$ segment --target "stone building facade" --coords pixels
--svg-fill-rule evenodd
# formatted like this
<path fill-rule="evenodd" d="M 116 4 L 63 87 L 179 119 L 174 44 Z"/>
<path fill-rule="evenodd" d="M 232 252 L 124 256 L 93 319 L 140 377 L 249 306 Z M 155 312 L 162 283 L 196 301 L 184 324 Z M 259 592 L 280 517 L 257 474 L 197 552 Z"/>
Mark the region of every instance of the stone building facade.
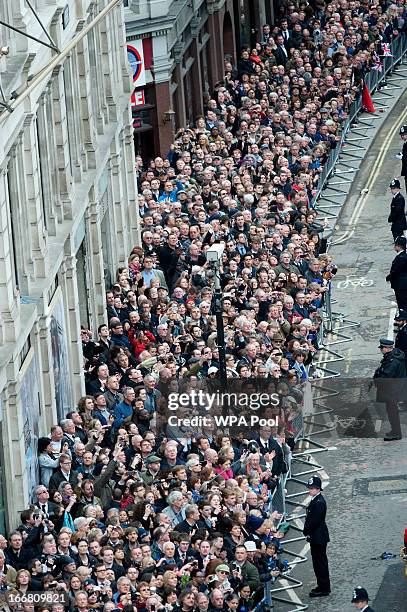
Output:
<path fill-rule="evenodd" d="M 96 333 L 98 325 L 105 322 L 105 287 L 111 282 L 117 265 L 124 264 L 132 247 L 139 239 L 134 163 L 133 131 L 129 103 L 131 84 L 127 59 L 122 1 L 113 0 L 30 0 L 60 53 L 0 25 L 0 47 L 9 49 L 0 58 L 0 81 L 9 110 L 0 103 L 0 531 L 13 527 L 18 519 L 17 512 L 28 506 L 37 477 L 36 442 L 38 437 L 48 435 L 52 425 L 73 407 L 83 392 L 81 325 L 89 327 Z M 24 0 L 1 0 L 0 19 L 43 41 L 49 41 Z M 95 20 L 105 8 L 107 13 L 95 25 Z"/>
<path fill-rule="evenodd" d="M 223 75 L 225 54 L 235 59 L 240 29 L 240 0 L 127 0 L 125 11 L 127 41 L 130 46 L 136 41 L 142 41 L 145 70 L 145 85 L 136 88 L 143 91 L 142 99 L 145 103 L 133 108 L 136 151 L 145 158 L 160 154 L 166 154 L 174 136 L 174 131 L 193 122 L 203 112 L 203 97 Z M 172 121 L 166 114 L 170 109 L 175 113 Z"/>
<path fill-rule="evenodd" d="M 133 88 L 137 95 L 133 109 L 136 153 L 147 159 L 160 153 L 166 155 L 177 129 L 193 123 L 202 112 L 204 95 L 212 90 L 214 85 L 223 78 L 225 56 L 235 60 L 242 44 L 250 44 L 252 29 L 260 31 L 263 24 L 272 22 L 279 0 L 124 0 L 127 40 L 130 49 L 137 40 L 140 45 L 145 74 L 140 85 L 136 83 Z M 173 119 L 167 111 L 173 111 Z"/>

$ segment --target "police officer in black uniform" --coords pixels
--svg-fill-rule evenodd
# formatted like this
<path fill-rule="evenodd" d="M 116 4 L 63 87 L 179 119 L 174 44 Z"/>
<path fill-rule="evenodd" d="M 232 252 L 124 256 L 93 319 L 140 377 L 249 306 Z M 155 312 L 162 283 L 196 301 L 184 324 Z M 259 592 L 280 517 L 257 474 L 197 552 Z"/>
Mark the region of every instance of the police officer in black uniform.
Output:
<path fill-rule="evenodd" d="M 383 356 L 380 366 L 376 370 L 373 377 L 376 390 L 376 402 L 385 403 L 388 417 L 391 427 L 391 431 L 385 435 L 384 441 L 390 441 L 401 440 L 402 436 L 398 406 L 397 403 L 404 400 L 405 381 L 406 373 L 404 352 L 399 349 L 394 347 L 394 341 L 386 338 L 380 338 L 379 348 Z"/>
<path fill-rule="evenodd" d="M 407 268 L 406 239 L 404 236 L 400 236 L 395 240 L 394 249 L 397 254 L 392 263 L 390 271 L 385 280 L 390 283 L 393 290 L 394 290 L 397 303 L 399 310 L 407 310 Z"/>
<path fill-rule="evenodd" d="M 328 542 L 330 541 L 328 529 L 325 520 L 327 508 L 325 500 L 321 493 L 322 489 L 321 479 L 317 476 L 312 476 L 308 481 L 307 486 L 312 499 L 308 506 L 303 532 L 310 544 L 311 554 L 314 572 L 317 580 L 317 587 L 311 590 L 309 597 L 317 597 L 328 596 L 330 593 L 330 582 L 328 562 L 326 551 Z"/>
<path fill-rule="evenodd" d="M 368 604 L 368 594 L 365 588 L 359 586 L 354 589 L 352 597 L 351 603 L 353 603 L 356 609 L 360 610 L 362 612 L 375 612 Z"/>
<path fill-rule="evenodd" d="M 391 223 L 391 229 L 394 241 L 398 237 L 402 235 L 407 228 L 407 224 L 405 212 L 405 200 L 400 191 L 400 183 L 398 179 L 393 179 L 390 184 L 389 187 L 393 197 L 391 204 L 390 213 L 388 218 L 388 222 Z"/>
<path fill-rule="evenodd" d="M 405 180 L 406 192 L 407 194 L 407 125 L 403 125 L 400 129 L 400 136 L 403 142 L 402 157 L 401 177 L 402 176 L 403 176 Z"/>

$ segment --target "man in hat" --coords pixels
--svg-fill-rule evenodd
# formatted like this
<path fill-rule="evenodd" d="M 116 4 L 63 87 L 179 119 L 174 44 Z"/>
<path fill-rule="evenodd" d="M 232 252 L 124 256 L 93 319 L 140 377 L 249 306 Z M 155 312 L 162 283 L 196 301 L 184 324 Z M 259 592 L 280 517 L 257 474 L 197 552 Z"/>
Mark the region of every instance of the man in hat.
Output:
<path fill-rule="evenodd" d="M 390 282 L 391 286 L 395 293 L 395 296 L 399 310 L 407 310 L 407 268 L 406 239 L 404 236 L 400 236 L 395 240 L 394 249 L 397 254 L 392 263 L 390 271 L 386 278 L 386 282 Z"/>
<path fill-rule="evenodd" d="M 400 129 L 400 136 L 403 142 L 402 157 L 401 177 L 402 176 L 403 176 L 405 180 L 406 191 L 407 193 L 407 125 L 403 125 Z"/>
<path fill-rule="evenodd" d="M 388 222 L 391 223 L 391 229 L 394 241 L 398 237 L 403 235 L 403 233 L 407 228 L 407 223 L 405 213 L 405 200 L 400 191 L 400 183 L 398 179 L 393 179 L 389 186 L 393 197 L 392 199 L 390 213 L 388 218 Z"/>
<path fill-rule="evenodd" d="M 394 341 L 386 338 L 380 338 L 379 348 L 383 356 L 380 366 L 376 370 L 373 377 L 376 390 L 376 402 L 385 403 L 388 417 L 391 427 L 391 431 L 385 435 L 384 441 L 390 441 L 401 440 L 402 437 L 399 414 L 397 403 L 404 399 L 404 390 L 405 384 L 403 379 L 406 377 L 405 358 L 404 352 L 399 349 L 394 347 Z"/>
<path fill-rule="evenodd" d="M 368 594 L 365 588 L 358 586 L 353 591 L 351 603 L 353 603 L 356 609 L 360 610 L 362 612 L 374 612 L 372 608 L 368 604 Z"/>
<path fill-rule="evenodd" d="M 233 590 L 229 581 L 230 574 L 230 570 L 228 564 L 219 564 L 215 569 L 215 574 L 217 579 L 220 583 L 220 589 L 225 593 Z"/>
<path fill-rule="evenodd" d="M 161 459 L 157 455 L 151 454 L 153 455 L 148 456 L 145 460 L 146 471 L 140 474 L 141 478 L 146 485 L 152 485 L 153 481 L 157 479 L 160 468 Z"/>
<path fill-rule="evenodd" d="M 317 597 L 328 596 L 330 593 L 330 582 L 328 562 L 326 551 L 328 542 L 330 541 L 328 529 L 325 520 L 327 508 L 325 500 L 321 493 L 322 489 L 321 479 L 317 476 L 312 476 L 308 481 L 307 486 L 312 499 L 308 506 L 303 532 L 310 544 L 311 553 L 314 571 L 317 581 L 317 587 L 311 590 L 309 597 Z"/>

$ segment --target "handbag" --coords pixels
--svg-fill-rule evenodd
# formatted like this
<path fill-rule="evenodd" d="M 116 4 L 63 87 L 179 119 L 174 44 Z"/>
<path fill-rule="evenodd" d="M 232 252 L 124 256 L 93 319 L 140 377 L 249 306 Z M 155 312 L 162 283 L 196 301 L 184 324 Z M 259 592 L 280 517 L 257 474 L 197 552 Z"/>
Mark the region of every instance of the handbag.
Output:
<path fill-rule="evenodd" d="M 74 526 L 73 518 L 72 517 L 70 513 L 71 512 L 64 511 L 64 514 L 62 526 L 65 527 L 69 528 L 72 532 L 75 532 L 76 530 Z"/>

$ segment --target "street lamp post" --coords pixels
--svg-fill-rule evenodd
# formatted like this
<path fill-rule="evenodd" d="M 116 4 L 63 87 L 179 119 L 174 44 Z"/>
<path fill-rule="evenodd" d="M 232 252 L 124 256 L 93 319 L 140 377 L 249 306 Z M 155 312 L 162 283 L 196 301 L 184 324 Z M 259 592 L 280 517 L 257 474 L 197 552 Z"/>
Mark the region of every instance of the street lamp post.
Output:
<path fill-rule="evenodd" d="M 227 379 L 226 364 L 225 339 L 224 330 L 222 299 L 222 293 L 220 281 L 220 262 L 215 263 L 215 293 L 214 297 L 215 301 L 215 309 L 217 332 L 217 342 L 219 353 L 219 376 L 222 387 L 225 387 Z"/>
<path fill-rule="evenodd" d="M 217 343 L 219 351 L 219 377 L 222 387 L 225 388 L 227 379 L 226 366 L 226 360 L 224 326 L 222 300 L 222 292 L 220 280 L 220 274 L 222 262 L 222 257 L 225 247 L 225 243 L 215 243 L 210 246 L 206 252 L 206 259 L 214 271 L 215 289 L 214 301 L 217 330 Z"/>

